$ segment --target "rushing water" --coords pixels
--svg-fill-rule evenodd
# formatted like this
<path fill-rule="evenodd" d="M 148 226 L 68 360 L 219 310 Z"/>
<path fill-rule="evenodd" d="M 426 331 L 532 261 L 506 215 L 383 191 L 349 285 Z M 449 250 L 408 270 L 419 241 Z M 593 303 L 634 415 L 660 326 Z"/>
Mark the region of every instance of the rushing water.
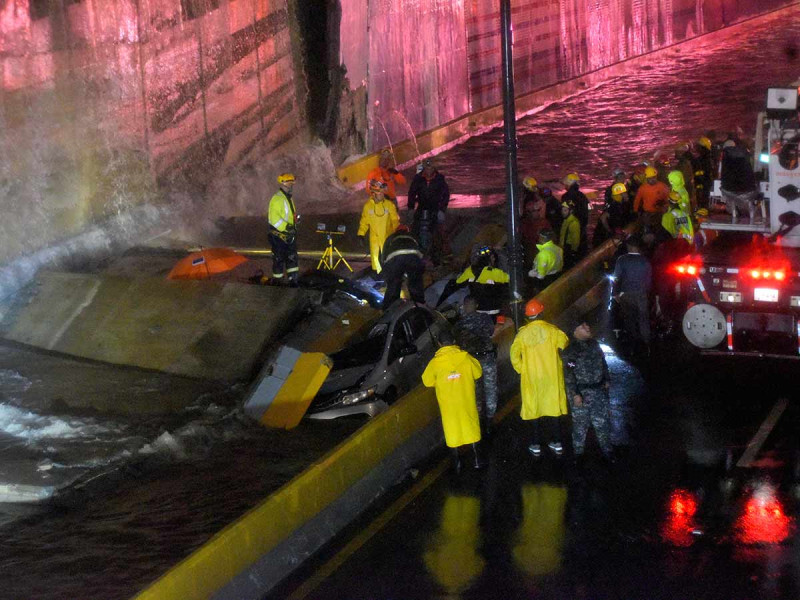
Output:
<path fill-rule="evenodd" d="M 58 406 L 35 402 L 36 391 L 57 369 L 52 364 L 31 368 L 31 357 L 12 350 L 0 355 L 0 461 L 7 472 L 14 464 L 33 466 L 41 488 L 49 477 L 73 478 L 81 484 L 75 491 L 31 514 L 26 507 L 8 506 L 0 533 L 0 598 L 124 598 L 132 595 L 301 468 L 355 428 L 357 422 L 305 423 L 295 432 L 268 432 L 247 422 L 232 405 L 240 390 L 197 390 L 197 403 L 169 421 L 59 416 Z M 722 132 L 740 127 L 751 133 L 757 111 L 762 110 L 768 85 L 783 86 L 800 77 L 797 42 L 800 37 L 800 8 L 753 21 L 715 38 L 714 45 L 700 40 L 654 57 L 652 63 L 635 74 L 615 79 L 525 118 L 518 124 L 520 172 L 545 182 L 559 180 L 567 171 L 579 171 L 587 188 L 606 186 L 614 166 L 630 167 L 659 149 L 696 137 L 710 128 Z M 502 130 L 496 128 L 437 157 L 437 162 L 464 205 L 497 203 L 504 186 Z M 116 393 L 122 397 L 148 393 L 171 393 L 170 382 L 115 380 L 111 372 L 94 376 L 111 380 L 111 388 L 93 387 L 91 393 Z"/>

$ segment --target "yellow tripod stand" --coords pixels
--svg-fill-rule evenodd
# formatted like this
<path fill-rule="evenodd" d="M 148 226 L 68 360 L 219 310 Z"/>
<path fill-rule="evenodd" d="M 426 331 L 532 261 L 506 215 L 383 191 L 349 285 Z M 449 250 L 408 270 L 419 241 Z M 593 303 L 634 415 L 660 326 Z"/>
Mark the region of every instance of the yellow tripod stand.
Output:
<path fill-rule="evenodd" d="M 350 272 L 354 272 L 352 268 L 333 243 L 333 236 L 338 235 L 344 235 L 344 232 L 336 231 L 332 231 L 318 230 L 317 233 L 322 233 L 326 235 L 328 243 L 327 247 L 323 253 L 321 258 L 317 266 L 317 270 L 324 269 L 333 271 L 342 263 L 347 267 Z M 334 252 L 337 258 L 334 264 Z"/>

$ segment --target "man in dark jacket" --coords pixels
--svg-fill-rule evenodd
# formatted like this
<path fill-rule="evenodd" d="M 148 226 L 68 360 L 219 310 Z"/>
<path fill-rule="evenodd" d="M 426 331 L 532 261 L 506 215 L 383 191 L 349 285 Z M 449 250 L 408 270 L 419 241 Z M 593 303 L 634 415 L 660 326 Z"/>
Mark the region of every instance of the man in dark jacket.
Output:
<path fill-rule="evenodd" d="M 609 387 L 609 372 L 603 351 L 587 323 L 583 322 L 575 328 L 572 341 L 562 353 L 562 357 L 567 398 L 571 402 L 573 447 L 576 460 L 580 460 L 584 452 L 587 433 L 590 426 L 594 427 L 596 437 L 604 456 L 608 459 L 612 459 L 611 428 L 611 417 L 608 391 Z"/>
<path fill-rule="evenodd" d="M 496 351 L 492 338 L 495 326 L 494 321 L 490 316 L 484 313 L 478 312 L 478 302 L 473 296 L 467 296 L 463 303 L 463 314 L 457 323 L 455 329 L 456 339 L 460 348 L 466 351 L 480 362 L 483 371 L 482 386 L 478 387 L 478 412 L 485 433 L 489 424 L 496 411 L 498 398 L 497 381 Z"/>
<path fill-rule="evenodd" d="M 633 237 L 627 240 L 627 254 L 619 257 L 615 266 L 613 291 L 614 297 L 619 303 L 622 315 L 623 328 L 635 344 L 644 344 L 644 353 L 649 353 L 650 331 L 649 296 L 652 284 L 652 269 L 648 259 L 640 253 L 641 243 L 637 238 Z"/>
<path fill-rule="evenodd" d="M 444 223 L 445 215 L 450 196 L 449 187 L 443 175 L 435 168 L 431 159 L 426 159 L 422 164 L 424 169 L 413 178 L 408 193 L 408 207 L 409 213 L 414 211 L 412 231 L 419 241 L 420 246 L 424 254 L 428 256 L 432 255 L 434 236 L 438 225 Z"/>
<path fill-rule="evenodd" d="M 554 196 L 549 188 L 541 188 L 540 191 L 545 203 L 545 217 L 549 224 L 553 232 L 560 232 L 563 219 L 561 212 L 561 202 Z"/>
<path fill-rule="evenodd" d="M 751 225 L 753 223 L 757 198 L 757 185 L 749 154 L 746 149 L 734 140 L 729 140 L 724 143 L 722 159 L 721 177 L 722 195 L 726 205 L 726 210 L 732 214 L 732 221 L 736 223 L 739 211 L 748 213 Z"/>
<path fill-rule="evenodd" d="M 421 303 L 425 303 L 423 281 L 424 265 L 422 261 L 422 253 L 416 239 L 410 234 L 407 226 L 401 225 L 388 237 L 384 243 L 380 258 L 382 267 L 382 274 L 387 286 L 382 305 L 383 310 L 388 309 L 400 296 L 403 280 L 407 276 L 409 292 L 413 301 Z"/>

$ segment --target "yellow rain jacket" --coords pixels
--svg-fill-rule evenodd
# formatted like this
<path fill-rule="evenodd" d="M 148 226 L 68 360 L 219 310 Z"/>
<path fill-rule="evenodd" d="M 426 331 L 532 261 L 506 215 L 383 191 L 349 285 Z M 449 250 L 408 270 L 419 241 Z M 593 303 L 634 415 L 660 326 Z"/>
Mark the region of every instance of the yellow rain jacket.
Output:
<path fill-rule="evenodd" d="M 567 414 L 567 406 L 562 363 L 559 351 L 567 347 L 568 338 L 560 329 L 544 321 L 533 321 L 519 330 L 511 346 L 510 357 L 513 367 L 521 376 L 521 394 L 522 398 L 521 415 L 522 420 L 530 420 L 545 416 L 558 416 Z"/>
<path fill-rule="evenodd" d="M 571 214 L 563 221 L 560 232 L 560 241 L 559 246 L 563 249 L 567 249 L 568 246 L 571 251 L 577 253 L 580 245 L 580 222 L 574 214 Z"/>
<path fill-rule="evenodd" d="M 483 268 L 477 278 L 475 276 L 471 266 L 468 266 L 462 274 L 457 278 L 456 283 L 459 284 L 466 282 L 482 284 L 499 284 L 508 283 L 510 279 L 509 275 L 500 269 L 488 266 Z"/>
<path fill-rule="evenodd" d="M 382 271 L 379 258 L 381 250 L 385 241 L 397 228 L 399 224 L 399 218 L 397 210 L 392 202 L 386 199 L 376 203 L 371 196 L 363 208 L 357 235 L 364 236 L 369 229 L 369 242 L 372 267 L 378 274 Z"/>
<path fill-rule="evenodd" d="M 662 218 L 662 227 L 671 234 L 673 238 L 684 237 L 690 244 L 694 244 L 694 234 L 693 225 L 688 215 L 681 208 L 675 208 L 665 213 Z"/>
<path fill-rule="evenodd" d="M 268 215 L 269 224 L 280 232 L 286 232 L 287 228 L 294 229 L 296 222 L 296 210 L 291 195 L 280 189 L 272 196 L 269 204 Z"/>
<path fill-rule="evenodd" d="M 475 394 L 475 380 L 481 377 L 482 370 L 479 362 L 456 345 L 449 345 L 439 349 L 422 374 L 422 382 L 427 387 L 435 387 L 437 400 L 440 408 L 446 444 L 452 448 L 480 441 L 481 437 Z"/>
<path fill-rule="evenodd" d="M 551 240 L 543 244 L 537 244 L 538 252 L 535 257 L 533 267 L 529 273 L 530 277 L 544 279 L 546 276 L 560 273 L 563 267 L 563 250 Z"/>
<path fill-rule="evenodd" d="M 691 210 L 691 200 L 688 192 L 685 186 L 685 180 L 682 172 L 678 170 L 673 170 L 668 175 L 668 179 L 672 190 L 678 193 L 681 197 L 679 205 L 682 210 L 688 214 Z"/>

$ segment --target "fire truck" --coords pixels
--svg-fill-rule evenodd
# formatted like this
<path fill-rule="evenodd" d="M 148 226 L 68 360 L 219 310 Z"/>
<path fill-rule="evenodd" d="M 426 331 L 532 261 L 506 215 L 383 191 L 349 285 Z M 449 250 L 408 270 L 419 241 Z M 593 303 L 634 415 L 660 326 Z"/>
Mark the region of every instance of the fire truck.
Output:
<path fill-rule="evenodd" d="M 744 213 L 745 224 L 727 215 L 715 215 L 701 224 L 701 229 L 713 239 L 700 250 L 671 265 L 670 275 L 675 278 L 675 288 L 681 299 L 682 331 L 687 341 L 704 353 L 731 355 L 738 354 L 800 358 L 800 155 L 800 123 L 798 119 L 798 86 L 770 89 L 767 95 L 767 110 L 759 114 L 755 135 L 753 166 L 760 183 L 763 201 L 751 223 Z M 723 198 L 720 182 L 716 180 L 712 197 Z"/>

